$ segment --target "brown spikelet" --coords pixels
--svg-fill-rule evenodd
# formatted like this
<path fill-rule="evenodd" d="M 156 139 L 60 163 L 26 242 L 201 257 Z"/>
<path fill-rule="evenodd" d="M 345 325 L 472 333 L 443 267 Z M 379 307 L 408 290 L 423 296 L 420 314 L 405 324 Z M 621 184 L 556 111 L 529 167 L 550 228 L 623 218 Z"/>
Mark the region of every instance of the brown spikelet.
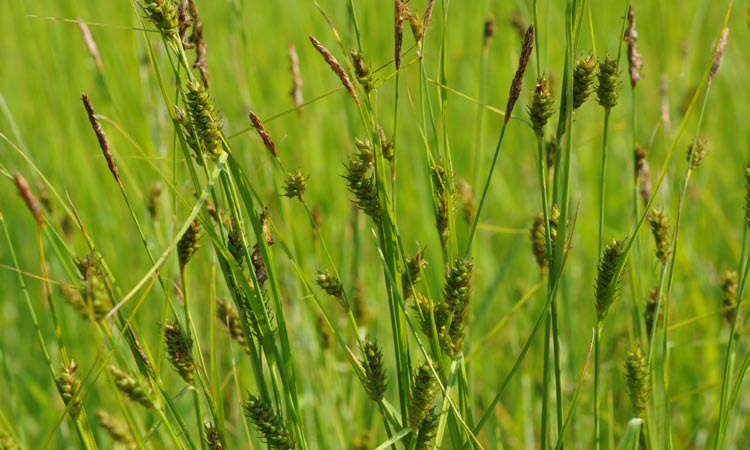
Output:
<path fill-rule="evenodd" d="M 97 46 L 94 40 L 90 30 L 87 24 L 80 17 L 77 22 L 84 42 L 91 56 L 94 61 L 97 68 L 100 72 L 103 70 L 103 65 L 101 57 Z"/>
<path fill-rule="evenodd" d="M 401 60 L 401 55 L 403 36 L 403 24 L 406 14 L 406 1 L 402 0 L 394 0 L 394 15 L 395 19 L 394 42 L 394 56 L 395 66 L 397 70 L 400 68 Z"/>
<path fill-rule="evenodd" d="M 90 124 L 97 137 L 100 148 L 107 162 L 110 171 L 119 185 L 121 181 L 118 170 L 111 152 L 105 135 L 102 129 L 90 99 L 86 93 L 82 93 L 82 100 L 87 113 Z"/>
<path fill-rule="evenodd" d="M 299 66 L 299 58 L 297 53 L 295 44 L 290 42 L 288 46 L 288 53 L 291 75 L 292 73 L 293 83 L 292 88 L 290 92 L 294 105 L 299 108 L 304 102 L 302 90 L 302 78 Z M 298 113 L 301 113 L 301 109 L 297 109 Z"/>
<path fill-rule="evenodd" d="M 209 422 L 204 422 L 205 441 L 209 449 L 210 450 L 223 450 L 223 445 L 221 441 L 219 433 L 217 429 L 214 425 Z"/>
<path fill-rule="evenodd" d="M 624 34 L 623 39 L 627 42 L 627 46 L 629 66 L 629 73 L 632 87 L 635 88 L 637 83 L 642 77 L 641 71 L 642 67 L 642 63 L 641 56 L 637 49 L 636 43 L 638 38 L 638 34 L 636 28 L 636 22 L 634 9 L 632 5 L 630 5 L 627 13 L 628 26 Z"/>
<path fill-rule="evenodd" d="M 495 22 L 494 17 L 491 16 L 486 19 L 484 24 L 483 39 L 483 46 L 485 49 L 488 47 L 491 40 L 494 34 L 495 30 Z"/>
<path fill-rule="evenodd" d="M 115 442 L 122 444 L 127 448 L 135 448 L 135 442 L 128 429 L 127 425 L 118 419 L 109 415 L 105 410 L 96 410 L 96 417 L 100 426 L 106 430 L 111 439 Z"/>
<path fill-rule="evenodd" d="M 256 130 L 262 139 L 266 147 L 274 157 L 274 158 L 278 159 L 278 155 L 276 151 L 275 145 L 266 129 L 263 124 L 255 113 L 251 111 L 249 114 L 249 116 Z"/>
<path fill-rule="evenodd" d="M 188 0 L 188 10 L 192 20 L 192 33 L 188 41 L 195 46 L 196 59 L 192 67 L 199 71 L 203 84 L 207 90 L 209 86 L 208 81 L 207 63 L 206 58 L 207 48 L 203 36 L 203 26 L 196 6 L 194 0 Z"/>
<path fill-rule="evenodd" d="M 651 190 L 650 170 L 647 158 L 648 156 L 648 150 L 639 145 L 636 148 L 634 156 L 635 160 L 635 176 L 636 184 L 639 188 L 640 196 L 645 206 L 651 198 Z"/>
<path fill-rule="evenodd" d="M 725 27 L 722 32 L 722 35 L 717 45 L 715 55 L 709 76 L 709 82 L 711 82 L 715 75 L 720 65 L 722 57 L 725 51 L 728 42 L 729 28 Z"/>
<path fill-rule="evenodd" d="M 509 97 L 505 111 L 504 124 L 507 124 L 510 119 L 513 109 L 521 93 L 524 74 L 529 61 L 533 46 L 534 36 L 534 29 L 533 24 L 528 27 L 524 37 L 521 54 L 518 66 L 510 88 Z"/>
<path fill-rule="evenodd" d="M 42 210 L 39 203 L 34 195 L 31 191 L 30 187 L 26 179 L 21 174 L 16 172 L 13 175 L 16 186 L 20 195 L 24 200 L 28 208 L 34 217 L 37 223 L 41 227 L 45 223 L 42 215 Z"/>
<path fill-rule="evenodd" d="M 318 52 L 319 52 L 326 62 L 337 75 L 358 106 L 360 105 L 360 101 L 353 85 L 346 73 L 344 69 L 335 57 L 330 52 L 326 47 L 313 36 L 309 36 L 309 40 Z"/>
<path fill-rule="evenodd" d="M 431 19 L 434 6 L 435 0 L 428 0 L 427 3 L 424 14 L 422 22 L 423 27 L 425 31 L 427 30 L 429 23 Z"/>

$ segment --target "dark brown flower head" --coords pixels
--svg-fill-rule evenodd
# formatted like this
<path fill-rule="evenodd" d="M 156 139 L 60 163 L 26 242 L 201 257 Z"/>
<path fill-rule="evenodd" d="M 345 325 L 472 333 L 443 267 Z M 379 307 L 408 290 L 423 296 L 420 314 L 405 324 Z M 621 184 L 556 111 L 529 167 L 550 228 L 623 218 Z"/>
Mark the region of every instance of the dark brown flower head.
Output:
<path fill-rule="evenodd" d="M 495 31 L 495 22 L 494 17 L 491 16 L 486 19 L 484 24 L 483 39 L 483 47 L 486 48 L 489 46 L 491 40 L 494 35 Z"/>
<path fill-rule="evenodd" d="M 641 56 L 637 49 L 636 43 L 638 38 L 638 34 L 636 30 L 636 20 L 633 6 L 630 4 L 627 17 L 628 26 L 624 34 L 623 38 L 627 43 L 627 47 L 629 66 L 629 73 L 632 87 L 635 88 L 637 83 L 642 77 L 641 71 L 642 69 L 642 63 Z"/>
<path fill-rule="evenodd" d="M 13 176 L 18 192 L 25 202 L 27 207 L 34 217 L 39 227 L 44 226 L 44 221 L 40 204 L 32 192 L 26 179 L 21 174 L 16 172 Z"/>
<path fill-rule="evenodd" d="M 309 40 L 315 48 L 321 55 L 334 72 L 337 75 L 344 86 L 350 94 L 358 106 L 360 105 L 360 101 L 354 87 L 344 69 L 342 66 L 329 50 L 319 41 L 314 36 L 309 36 Z"/>
<path fill-rule="evenodd" d="M 395 22 L 394 35 L 394 56 L 395 66 L 397 70 L 400 68 L 401 62 L 401 54 L 403 38 L 403 23 L 406 19 L 406 2 L 409 0 L 394 0 L 394 18 Z"/>
<path fill-rule="evenodd" d="M 82 100 L 88 116 L 89 121 L 97 137 L 100 148 L 104 156 L 110 171 L 119 185 L 120 182 L 120 178 L 117 167 L 109 147 L 109 145 L 100 124 L 90 99 L 86 93 L 82 93 Z"/>
<path fill-rule="evenodd" d="M 278 154 L 277 154 L 275 145 L 268 132 L 259 118 L 252 110 L 249 114 L 252 123 L 259 135 L 262 139 L 266 148 L 267 148 L 274 158 L 278 159 Z"/>
<path fill-rule="evenodd" d="M 524 74 L 529 62 L 533 47 L 534 35 L 534 26 L 530 24 L 524 36 L 519 63 L 510 88 L 509 97 L 506 107 L 504 120 L 504 124 L 507 124 L 510 119 L 513 109 L 521 93 Z"/>

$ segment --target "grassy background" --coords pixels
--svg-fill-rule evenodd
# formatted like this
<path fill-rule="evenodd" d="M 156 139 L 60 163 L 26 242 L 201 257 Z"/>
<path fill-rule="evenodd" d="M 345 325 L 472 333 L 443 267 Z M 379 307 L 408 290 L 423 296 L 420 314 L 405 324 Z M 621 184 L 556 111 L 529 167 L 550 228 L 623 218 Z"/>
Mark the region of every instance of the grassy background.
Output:
<path fill-rule="evenodd" d="M 184 160 L 173 166 L 174 131 L 156 82 L 136 9 L 128 2 L 80 2 L 60 0 L 0 1 L 0 116 L 1 210 L 47 339 L 53 344 L 53 331 L 38 279 L 42 272 L 32 218 L 17 195 L 10 174 L 19 170 L 36 186 L 41 180 L 11 144 L 18 146 L 65 198 L 69 198 L 123 290 L 128 291 L 151 266 L 98 148 L 79 99 L 87 91 L 101 115 L 128 192 L 155 254 L 161 254 L 193 203 Z M 305 202 L 320 210 L 320 237 L 328 246 L 348 291 L 360 279 L 372 321 L 368 330 L 390 350 L 382 271 L 367 220 L 352 221 L 352 210 L 342 174 L 355 137 L 363 137 L 352 101 L 341 89 L 306 106 L 300 115 L 292 111 L 287 45 L 297 45 L 307 101 L 341 86 L 306 38 L 314 34 L 332 50 L 336 47 L 326 23 L 310 0 L 198 2 L 205 28 L 212 95 L 232 146 L 273 217 L 278 238 L 290 246 L 308 283 L 318 267 L 329 266 L 320 239 L 315 239 L 303 208 L 279 194 L 283 183 L 254 132 L 247 133 L 249 110 L 263 117 L 289 169 L 298 168 L 310 178 Z M 738 9 L 730 19 L 731 41 L 710 95 L 701 133 L 709 139 L 709 155 L 692 180 L 683 217 L 672 299 L 671 324 L 694 320 L 670 334 L 674 447 L 706 448 L 715 424 L 727 328 L 720 316 L 719 272 L 739 265 L 750 98 L 747 13 Z M 467 354 L 474 406 L 480 415 L 510 368 L 545 300 L 539 292 L 484 346 L 476 345 L 539 279 L 526 231 L 540 206 L 533 132 L 516 120 L 510 126 L 480 225 Z M 671 119 L 676 128 L 708 64 L 726 5 L 704 0 L 689 0 L 677 7 L 666 2 L 634 2 L 645 75 L 633 96 L 627 82 L 612 116 L 605 238 L 626 236 L 633 229 L 633 141 L 649 148 L 653 179 L 661 171 L 667 146 L 660 124 L 660 75 L 667 76 Z M 366 395 L 343 359 L 342 349 L 326 350 L 318 343 L 318 321 L 299 275 L 277 247 L 276 252 L 309 440 L 313 448 L 349 448 L 352 437 L 373 426 L 372 443 L 386 438 Z M 73 448 L 75 441 L 33 335 L 7 243 L 0 244 L 0 427 L 15 430 L 26 448 Z M 575 115 L 572 205 L 578 209 L 573 246 L 560 295 L 565 395 L 570 396 L 585 358 L 595 320 L 592 291 L 596 272 L 597 203 L 603 112 L 592 100 Z M 491 15 L 497 22 L 486 65 L 486 102 L 503 109 L 518 57 L 520 37 L 508 22 L 514 13 L 531 22 L 530 2 L 477 1 L 447 3 L 447 26 L 443 29 L 439 6 L 425 45 L 426 76 L 438 80 L 440 38 L 445 35 L 448 86 L 472 98 L 480 97 L 483 22 Z M 396 206 L 400 234 L 408 254 L 423 246 L 428 264 L 425 287 L 434 294 L 440 293 L 444 264 L 433 222 L 428 163 L 420 128 L 419 75 L 413 49 L 405 56 L 398 110 Z M 621 297 L 611 310 L 603 346 L 605 448 L 618 438 L 630 414 L 622 376 L 622 362 L 632 340 L 631 301 L 640 307 L 657 274 L 651 237 L 644 230 L 634 256 L 639 280 L 626 280 Z M 480 192 L 502 118 L 462 97 L 448 92 L 444 120 L 438 120 L 438 134 L 446 128 L 456 173 Z M 539 338 L 480 440 L 488 447 L 533 448 L 538 445 L 542 352 Z M 225 398 L 230 443 L 248 446 L 237 402 L 254 383 L 246 362 L 220 329 L 215 349 L 200 339 L 203 352 L 216 352 Z M 392 60 L 392 6 L 377 2 L 355 2 L 365 58 L 378 68 Z M 592 1 L 579 46 L 598 55 L 617 53 L 624 1 Z M 206 240 L 188 274 L 198 334 L 209 336 L 211 293 L 226 297 L 226 287 L 215 280 L 215 258 Z M 540 3 L 541 67 L 559 94 L 564 51 L 563 4 Z M 97 334 L 53 291 L 63 326 L 63 337 L 73 358 L 87 371 L 101 364 Z M 694 134 L 697 114 L 693 114 L 655 204 L 674 217 L 689 136 Z M 156 290 L 146 295 L 134 323 L 153 355 L 158 347 L 163 298 Z M 591 442 L 593 381 L 588 375 L 569 436 L 571 448 L 588 448 Z M 322 0 L 321 4 L 349 48 L 357 42 L 345 2 Z M 377 113 L 388 134 L 394 131 L 394 79 L 390 77 L 374 95 Z M 733 446 L 750 439 L 750 402 L 745 398 L 736 407 L 730 435 Z M 115 409 L 104 378 L 87 386 L 86 408 Z M 74 19 L 88 21 L 101 54 L 103 71 L 97 70 Z M 164 189 L 162 221 L 151 222 L 146 207 L 151 187 L 159 181 Z M 536 71 L 533 60 L 516 114 L 522 117 Z M 54 255 L 48 255 L 48 272 L 55 282 L 65 277 Z M 79 257 L 87 254 L 83 239 L 76 235 L 70 247 Z M 162 73 L 170 74 L 164 49 L 155 44 Z M 63 219 L 59 204 L 47 217 L 55 225 Z M 393 74 L 392 63 L 374 75 L 380 81 Z M 459 249 L 469 229 L 458 219 Z M 162 378 L 177 380 L 162 358 Z M 192 407 L 186 396 L 177 402 L 189 416 Z M 344 319 L 331 299 L 327 304 L 333 317 Z M 175 260 L 166 277 L 178 282 Z M 747 336 L 742 334 L 739 350 L 747 353 Z M 154 448 L 168 445 L 157 432 Z M 232 379 L 233 363 L 238 364 L 238 384 Z M 478 129 L 479 113 L 485 115 L 486 125 Z M 424 2 L 414 0 L 411 6 L 422 11 Z"/>

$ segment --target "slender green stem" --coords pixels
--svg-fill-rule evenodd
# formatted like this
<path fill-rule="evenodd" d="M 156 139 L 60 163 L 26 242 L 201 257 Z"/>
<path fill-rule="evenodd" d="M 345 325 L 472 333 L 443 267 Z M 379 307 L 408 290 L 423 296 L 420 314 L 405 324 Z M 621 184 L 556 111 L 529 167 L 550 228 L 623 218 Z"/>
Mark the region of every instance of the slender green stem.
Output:
<path fill-rule="evenodd" d="M 599 407 L 600 399 L 599 395 L 600 387 L 600 366 L 601 328 L 601 323 L 598 323 L 595 330 L 594 357 L 594 440 L 595 438 L 594 446 L 596 450 L 600 449 L 601 430 L 600 427 L 600 405 Z"/>

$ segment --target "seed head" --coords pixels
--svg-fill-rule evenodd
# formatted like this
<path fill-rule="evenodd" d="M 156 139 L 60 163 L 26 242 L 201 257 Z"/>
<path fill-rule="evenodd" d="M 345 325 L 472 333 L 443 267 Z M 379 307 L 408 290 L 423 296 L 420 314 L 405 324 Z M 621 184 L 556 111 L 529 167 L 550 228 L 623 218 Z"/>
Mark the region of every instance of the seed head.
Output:
<path fill-rule="evenodd" d="M 362 344 L 361 350 L 363 357 L 361 363 L 365 370 L 365 387 L 371 399 L 376 402 L 380 402 L 383 398 L 387 387 L 386 370 L 384 366 L 382 351 L 376 342 L 366 339 Z"/>
<path fill-rule="evenodd" d="M 69 414 L 74 419 L 79 416 L 82 405 L 82 401 L 78 395 L 80 390 L 80 382 L 75 374 L 78 366 L 76 362 L 72 360 L 69 365 L 63 364 L 61 370 L 56 379 L 56 385 L 65 405 L 69 408 Z"/>
<path fill-rule="evenodd" d="M 209 450 L 223 450 L 223 446 L 221 442 L 219 433 L 215 426 L 209 422 L 204 422 L 203 427 L 204 425 L 205 439 Z"/>
<path fill-rule="evenodd" d="M 574 109 L 578 109 L 589 97 L 594 90 L 594 82 L 597 71 L 597 66 L 593 56 L 588 56 L 578 60 L 574 70 L 573 93 L 573 105 Z"/>
<path fill-rule="evenodd" d="M 417 368 L 414 378 L 414 383 L 411 395 L 409 419 L 410 425 L 414 430 L 417 430 L 429 413 L 438 388 L 436 380 L 428 362 L 425 362 Z"/>
<path fill-rule="evenodd" d="M 120 183 L 120 178 L 118 170 L 112 154 L 110 150 L 108 142 L 97 117 L 90 99 L 86 93 L 82 93 L 82 100 L 88 116 L 89 121 L 97 137 L 100 148 L 107 162 L 110 171 L 117 182 Z"/>
<path fill-rule="evenodd" d="M 549 82 L 547 78 L 540 78 L 537 83 L 532 96 L 532 102 L 528 107 L 528 111 L 533 129 L 538 139 L 542 139 L 544 135 L 544 128 L 549 118 L 554 114 L 554 98 L 549 88 Z"/>
<path fill-rule="evenodd" d="M 259 397 L 249 394 L 248 400 L 243 403 L 244 414 L 255 427 L 269 447 L 276 450 L 293 450 L 297 448 L 296 443 L 285 422 L 280 414 L 274 411 L 270 403 L 267 399 Z"/>
<path fill-rule="evenodd" d="M 542 273 L 544 274 L 549 266 L 546 237 L 546 231 L 543 214 L 539 214 L 534 217 L 532 226 L 530 231 L 530 235 L 532 243 L 532 248 L 534 255 Z M 557 230 L 560 214 L 556 205 L 553 205 L 549 215 L 550 229 L 550 235 L 552 247 L 554 247 L 554 243 L 557 235 Z"/>
<path fill-rule="evenodd" d="M 381 208 L 374 174 L 372 170 L 374 166 L 374 156 L 372 150 L 368 147 L 359 147 L 359 151 L 350 159 L 348 165 L 346 166 L 347 172 L 344 176 L 347 182 L 348 190 L 353 194 L 355 198 L 354 202 L 356 206 L 370 216 L 376 224 L 381 222 Z"/>
<path fill-rule="evenodd" d="M 649 202 L 651 195 L 651 187 L 650 170 L 647 158 L 648 156 L 648 150 L 638 145 L 634 153 L 635 163 L 635 178 L 637 186 L 639 186 L 641 198 L 645 206 Z"/>
<path fill-rule="evenodd" d="M 666 264 L 668 258 L 671 253 L 671 240 L 669 234 L 669 224 L 664 213 L 653 208 L 649 213 L 648 220 L 656 245 L 656 257 L 662 264 Z"/>
<path fill-rule="evenodd" d="M 188 228 L 178 242 L 178 256 L 181 268 L 184 268 L 200 246 L 201 230 L 201 226 L 198 220 L 196 218 Z"/>
<path fill-rule="evenodd" d="M 216 161 L 222 153 L 222 146 L 221 125 L 213 103 L 209 97 L 208 93 L 204 85 L 199 82 L 195 81 L 187 84 L 187 90 L 185 94 L 186 100 L 186 106 L 192 126 L 201 142 L 201 150 L 208 154 L 206 156 Z"/>
<path fill-rule="evenodd" d="M 374 83 L 371 66 L 365 63 L 363 55 L 355 49 L 351 49 L 350 54 L 354 68 L 355 73 L 357 80 L 367 94 L 375 88 Z"/>
<path fill-rule="evenodd" d="M 608 244 L 604 250 L 598 266 L 598 273 L 596 281 L 595 290 L 597 318 L 598 323 L 601 324 L 606 316 L 610 307 L 619 291 L 619 285 L 622 271 L 618 272 L 618 268 L 624 257 L 623 240 L 615 240 Z"/>
<path fill-rule="evenodd" d="M 303 175 L 299 169 L 295 173 L 289 172 L 288 173 L 285 183 L 283 196 L 290 198 L 298 198 L 300 202 L 302 202 L 306 187 L 308 178 Z"/>
<path fill-rule="evenodd" d="M 25 202 L 27 207 L 34 217 L 39 227 L 44 226 L 44 221 L 41 208 L 39 203 L 34 195 L 31 191 L 30 187 L 26 179 L 21 174 L 16 172 L 13 175 L 18 192 Z"/>
<path fill-rule="evenodd" d="M 403 39 L 403 23 L 406 19 L 406 2 L 409 0 L 394 0 L 394 16 L 395 20 L 394 35 L 394 56 L 395 66 L 397 70 L 400 68 L 402 43 Z"/>
<path fill-rule="evenodd" d="M 642 63 L 641 56 L 637 49 L 636 43 L 638 38 L 638 34 L 636 30 L 636 20 L 633 6 L 630 4 L 627 17 L 628 26 L 624 34 L 623 39 L 627 42 L 630 80 L 632 88 L 635 88 L 637 83 L 642 77 L 641 71 L 642 69 Z"/>
<path fill-rule="evenodd" d="M 249 114 L 249 116 L 256 130 L 262 139 L 266 148 L 267 148 L 274 158 L 278 159 L 278 155 L 276 151 L 275 145 L 270 136 L 268 132 L 259 118 L 252 110 Z"/>
<path fill-rule="evenodd" d="M 292 74 L 293 83 L 290 92 L 291 97 L 294 104 L 297 108 L 301 107 L 304 102 L 302 87 L 303 82 L 299 65 L 299 58 L 297 53 L 295 44 L 290 42 L 288 48 L 288 54 L 291 74 Z M 301 109 L 298 109 L 298 114 L 301 114 Z"/>
<path fill-rule="evenodd" d="M 738 284 L 738 273 L 735 271 L 726 271 L 721 274 L 722 309 L 725 320 L 731 325 L 733 321 L 737 302 Z"/>
<path fill-rule="evenodd" d="M 203 26 L 194 0 L 188 0 L 188 12 L 189 12 L 192 24 L 192 33 L 188 40 L 195 47 L 196 58 L 192 67 L 198 69 L 204 87 L 208 90 L 208 76 L 206 56 L 207 52 L 207 47 L 203 35 Z"/>
<path fill-rule="evenodd" d="M 179 22 L 177 5 L 171 0 L 145 0 L 141 6 L 145 13 L 147 19 L 155 25 L 165 38 L 171 39 L 177 36 Z"/>
<path fill-rule="evenodd" d="M 607 56 L 604 62 L 600 62 L 599 66 L 597 94 L 599 104 L 608 111 L 616 105 L 618 100 L 619 92 L 622 86 L 622 82 L 619 76 L 619 69 L 617 60 L 613 59 Z"/>
<path fill-rule="evenodd" d="M 467 311 L 471 289 L 473 270 L 473 262 L 469 259 L 459 259 L 454 261 L 452 265 L 447 270 L 445 283 L 443 288 L 444 302 L 449 312 L 451 318 L 445 347 L 448 354 L 455 357 L 463 350 L 464 328 L 467 317 Z"/>
<path fill-rule="evenodd" d="M 120 370 L 115 365 L 110 365 L 108 369 L 113 379 L 118 390 L 131 400 L 140 404 L 148 409 L 152 409 L 157 406 L 151 398 L 151 391 L 146 385 Z"/>
<path fill-rule="evenodd" d="M 687 160 L 690 165 L 692 171 L 697 169 L 702 162 L 706 154 L 706 146 L 708 141 L 704 138 L 700 137 L 694 143 L 689 146 L 687 154 Z"/>
<path fill-rule="evenodd" d="M 410 26 L 417 50 L 418 57 L 421 59 L 422 55 L 422 41 L 424 34 L 424 29 L 423 24 L 419 15 L 412 12 L 407 5 L 406 10 Z"/>
<path fill-rule="evenodd" d="M 360 106 L 360 101 L 354 87 L 344 69 L 334 56 L 330 52 L 330 51 L 321 44 L 317 39 L 312 36 L 308 37 L 314 47 L 319 52 L 326 62 L 337 75 L 342 83 L 354 100 L 357 106 Z"/>
<path fill-rule="evenodd" d="M 627 388 L 633 408 L 635 417 L 641 417 L 647 406 L 651 392 L 647 363 L 639 347 L 635 347 L 632 351 L 628 352 L 625 364 Z"/>
<path fill-rule="evenodd" d="M 170 321 L 165 324 L 164 331 L 164 337 L 167 349 L 168 358 L 173 367 L 187 384 L 192 384 L 194 380 L 194 370 L 195 368 L 192 353 L 193 340 L 185 334 L 178 322 L 174 321 Z"/>
<path fill-rule="evenodd" d="M 136 444 L 126 424 L 112 416 L 104 410 L 97 410 L 95 415 L 100 426 L 105 429 L 110 437 L 113 441 L 121 444 L 126 448 L 135 448 Z"/>
<path fill-rule="evenodd" d="M 407 259 L 405 271 L 402 275 L 403 296 L 405 300 L 411 298 L 413 291 L 413 287 L 420 281 L 423 268 L 427 265 L 427 263 L 423 256 L 423 250 L 420 249 L 413 257 Z"/>
<path fill-rule="evenodd" d="M 435 206 L 436 227 L 441 240 L 441 244 L 445 247 L 449 241 L 450 235 L 450 219 L 453 212 L 452 205 L 452 199 L 454 194 L 452 174 L 442 161 L 438 161 L 432 166 L 431 170 L 432 186 Z"/>
<path fill-rule="evenodd" d="M 504 120 L 504 124 L 507 124 L 510 119 L 513 109 L 520 95 L 522 89 L 523 77 L 528 64 L 533 47 L 534 35 L 534 26 L 530 24 L 524 36 L 519 63 L 510 88 L 509 97 L 506 107 Z"/>
<path fill-rule="evenodd" d="M 712 81 L 720 65 L 722 57 L 725 51 L 728 42 L 729 28 L 725 27 L 722 32 L 722 35 L 717 45 L 714 59 L 710 71 L 709 78 L 709 82 Z"/>
<path fill-rule="evenodd" d="M 460 179 L 457 184 L 457 188 L 460 198 L 461 212 L 466 223 L 470 225 L 473 221 L 475 216 L 477 207 L 475 198 L 474 197 L 471 185 L 466 180 Z"/>
<path fill-rule="evenodd" d="M 664 316 L 663 311 L 663 304 L 658 313 L 658 317 L 654 317 L 656 313 L 657 303 L 657 297 L 658 289 L 655 287 L 650 289 L 649 295 L 644 312 L 644 319 L 646 326 L 647 335 L 650 338 L 656 318 L 656 327 L 663 327 L 663 320 Z"/>
<path fill-rule="evenodd" d="M 343 286 L 342 283 L 338 277 L 327 270 L 318 270 L 315 279 L 315 283 L 327 293 L 337 299 L 340 304 L 348 309 L 348 305 L 344 296 Z"/>
<path fill-rule="evenodd" d="M 246 338 L 239 314 L 230 303 L 221 299 L 217 299 L 217 305 L 216 314 L 218 319 L 227 329 L 231 338 L 235 340 L 246 353 L 251 352 Z"/>
<path fill-rule="evenodd" d="M 440 415 L 435 412 L 434 406 L 431 411 L 426 416 L 418 430 L 415 450 L 430 450 L 434 449 L 435 440 L 437 435 L 437 430 L 439 423 Z"/>

